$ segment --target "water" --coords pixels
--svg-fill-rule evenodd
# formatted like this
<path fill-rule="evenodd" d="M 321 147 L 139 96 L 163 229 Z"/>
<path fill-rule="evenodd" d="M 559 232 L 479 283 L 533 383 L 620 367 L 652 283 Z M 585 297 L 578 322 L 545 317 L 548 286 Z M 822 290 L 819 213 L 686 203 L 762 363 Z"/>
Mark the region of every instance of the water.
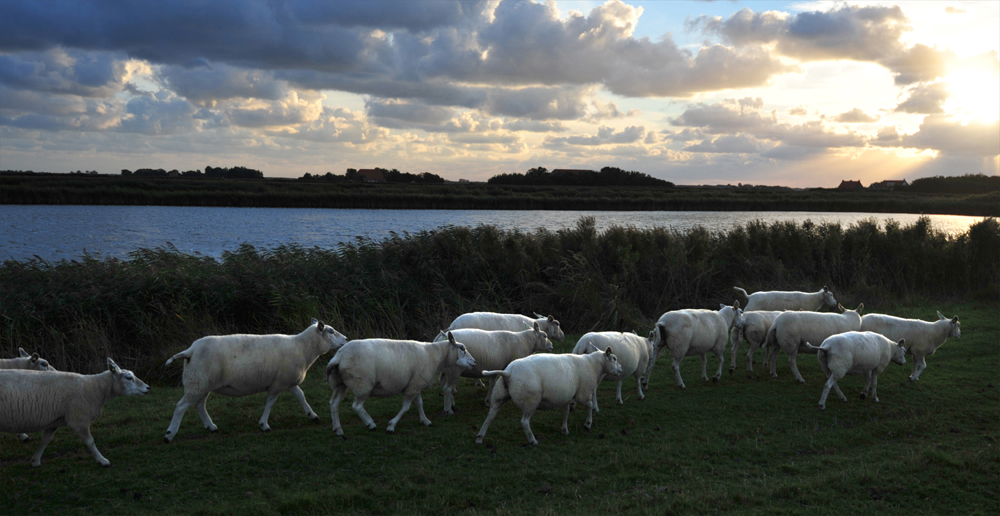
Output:
<path fill-rule="evenodd" d="M 446 210 L 361 210 L 339 209 L 168 207 L 152 206 L 70 206 L 0 205 L 0 259 L 26 260 L 36 255 L 48 261 L 78 258 L 85 252 L 101 257 L 125 257 L 136 248 L 153 248 L 170 244 L 183 252 L 218 257 L 246 242 L 258 247 L 271 248 L 283 244 L 329 247 L 361 237 L 379 240 L 396 233 L 413 233 L 449 225 L 462 226 L 494 225 L 502 229 L 516 229 L 529 232 L 541 227 L 551 230 L 573 227 L 581 217 L 594 216 L 598 232 L 615 225 L 642 228 L 664 226 L 682 231 L 698 226 L 714 231 L 726 231 L 749 220 L 802 222 L 808 219 L 818 224 L 839 222 L 846 227 L 872 217 L 882 223 L 892 218 L 905 226 L 917 221 L 919 214 L 893 214 L 806 212 L 679 212 Z M 929 215 L 934 229 L 953 235 L 964 233 L 980 217 Z"/>

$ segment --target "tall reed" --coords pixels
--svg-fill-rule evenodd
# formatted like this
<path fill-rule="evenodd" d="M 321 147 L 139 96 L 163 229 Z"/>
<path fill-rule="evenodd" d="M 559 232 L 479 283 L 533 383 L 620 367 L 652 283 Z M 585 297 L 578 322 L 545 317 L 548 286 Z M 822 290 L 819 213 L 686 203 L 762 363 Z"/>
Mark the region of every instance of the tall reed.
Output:
<path fill-rule="evenodd" d="M 883 228 L 873 219 L 852 225 L 751 221 L 728 232 L 614 227 L 599 233 L 592 218 L 583 218 L 573 228 L 555 231 L 503 231 L 493 226 L 451 227 L 394 236 L 381 241 L 360 240 L 333 248 L 307 248 L 289 245 L 264 250 L 245 245 L 216 259 L 182 253 L 171 247 L 135 250 L 127 259 L 85 257 L 73 261 L 11 260 L 0 263 L 0 353 L 9 357 L 20 347 L 40 352 L 62 370 L 97 371 L 107 355 L 149 378 L 176 377 L 180 370 L 161 368 L 164 359 L 203 335 L 231 333 L 295 333 L 316 316 L 353 338 L 378 336 L 428 340 L 460 313 L 479 310 L 556 315 L 570 334 L 598 330 L 646 330 L 664 310 L 712 306 L 736 300 L 732 287 L 738 285 L 750 291 L 777 289 L 815 290 L 828 284 L 846 306 L 864 302 L 870 308 L 922 299 L 972 298 L 995 301 L 1000 295 L 1000 226 L 995 218 L 984 219 L 956 238 L 934 230 L 926 217 L 905 227 L 891 221 Z"/>

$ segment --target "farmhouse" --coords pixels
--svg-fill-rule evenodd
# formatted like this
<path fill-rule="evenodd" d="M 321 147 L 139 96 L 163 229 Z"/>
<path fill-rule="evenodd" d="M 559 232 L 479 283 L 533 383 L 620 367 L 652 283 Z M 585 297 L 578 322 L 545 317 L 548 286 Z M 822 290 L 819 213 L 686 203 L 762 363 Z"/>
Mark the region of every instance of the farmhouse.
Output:
<path fill-rule="evenodd" d="M 371 182 L 380 183 L 386 181 L 382 171 L 379 169 L 358 169 L 358 174 L 363 177 L 365 182 Z"/>
<path fill-rule="evenodd" d="M 902 180 L 885 180 L 875 183 L 873 183 L 868 187 L 873 190 L 892 190 L 897 188 L 909 186 L 909 183 L 904 179 Z"/>
<path fill-rule="evenodd" d="M 849 180 L 842 180 L 841 184 L 836 188 L 839 190 L 860 190 L 864 189 L 864 188 L 859 180 L 855 181 Z"/>

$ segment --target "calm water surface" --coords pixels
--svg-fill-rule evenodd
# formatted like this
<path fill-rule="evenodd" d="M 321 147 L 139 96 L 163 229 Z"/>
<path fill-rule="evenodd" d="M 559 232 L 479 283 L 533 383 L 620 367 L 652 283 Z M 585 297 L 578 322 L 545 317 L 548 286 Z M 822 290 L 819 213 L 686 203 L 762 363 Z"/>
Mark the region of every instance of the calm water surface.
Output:
<path fill-rule="evenodd" d="M 446 226 L 476 226 L 485 224 L 531 232 L 538 228 L 556 230 L 575 226 L 580 217 L 594 216 L 599 232 L 616 225 L 642 228 L 663 226 L 680 230 L 701 226 L 711 231 L 727 231 L 750 220 L 840 223 L 846 227 L 872 217 L 882 223 L 892 218 L 905 226 L 917 221 L 919 214 L 893 214 L 804 212 L 665 212 L 422 210 L 361 210 L 339 209 L 164 207 L 156 206 L 68 206 L 0 205 L 0 259 L 29 259 L 35 255 L 50 261 L 80 257 L 85 251 L 100 257 L 125 257 L 135 249 L 172 245 L 182 252 L 218 257 L 246 242 L 258 247 L 270 248 L 283 244 L 329 247 L 361 237 L 379 240 L 396 233 L 415 232 Z M 949 234 L 962 234 L 981 217 L 930 215 L 933 228 Z"/>

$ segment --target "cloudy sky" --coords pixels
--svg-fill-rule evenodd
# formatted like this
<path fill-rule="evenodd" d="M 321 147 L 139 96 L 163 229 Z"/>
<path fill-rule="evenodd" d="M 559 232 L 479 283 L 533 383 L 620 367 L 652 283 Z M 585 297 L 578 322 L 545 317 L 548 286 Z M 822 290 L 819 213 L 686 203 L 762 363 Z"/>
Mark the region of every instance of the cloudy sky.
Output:
<path fill-rule="evenodd" d="M 117 172 L 124 168 L 202 169 L 206 166 L 249 166 L 282 177 L 377 166 L 475 180 L 534 167 L 598 169 L 605 165 L 637 170 L 681 184 L 751 183 L 830 187 L 845 178 L 873 181 L 971 173 L 997 174 L 1000 167 L 1000 2 L 699 2 L 626 0 L 529 2 L 516 0 L 311 2 L 313 1 L 0 1 L 0 169 Z"/>

